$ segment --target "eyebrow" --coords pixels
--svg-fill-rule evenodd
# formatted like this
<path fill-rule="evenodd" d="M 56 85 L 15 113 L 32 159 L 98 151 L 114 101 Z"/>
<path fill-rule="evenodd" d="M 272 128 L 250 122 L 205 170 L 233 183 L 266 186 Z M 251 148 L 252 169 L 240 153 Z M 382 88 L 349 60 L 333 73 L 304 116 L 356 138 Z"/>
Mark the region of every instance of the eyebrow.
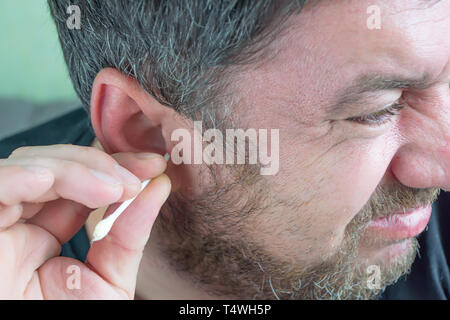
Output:
<path fill-rule="evenodd" d="M 350 106 L 363 103 L 368 98 L 370 93 L 386 90 L 403 89 L 423 90 L 427 88 L 432 84 L 431 77 L 428 73 L 426 73 L 417 78 L 406 78 L 402 76 L 388 75 L 384 75 L 377 73 L 371 74 L 364 74 L 358 77 L 347 87 L 338 92 L 337 98 L 330 108 L 328 112 L 337 113 Z"/>

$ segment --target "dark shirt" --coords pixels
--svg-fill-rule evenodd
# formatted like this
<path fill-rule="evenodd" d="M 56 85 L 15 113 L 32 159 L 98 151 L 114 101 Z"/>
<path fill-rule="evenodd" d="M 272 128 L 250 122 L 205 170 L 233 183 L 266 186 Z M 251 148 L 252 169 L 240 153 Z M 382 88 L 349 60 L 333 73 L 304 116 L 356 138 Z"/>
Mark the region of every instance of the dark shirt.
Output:
<path fill-rule="evenodd" d="M 388 287 L 378 298 L 382 300 L 403 299 L 448 299 L 450 294 L 450 275 L 448 262 L 450 251 L 450 231 L 446 228 L 450 228 L 450 192 L 442 192 L 433 206 L 433 213 L 427 229 L 418 238 L 420 246 L 420 254 L 413 264 L 410 274 L 401 278 L 394 284 Z M 0 158 L 7 158 L 13 150 L 21 146 L 49 145 L 58 144 L 70 144 L 86 146 L 90 146 L 95 138 L 87 113 L 81 108 L 46 123 L 0 141 Z M 84 226 L 74 237 L 62 246 L 61 256 L 71 257 L 81 261 L 85 261 L 89 247 L 89 243 Z"/>

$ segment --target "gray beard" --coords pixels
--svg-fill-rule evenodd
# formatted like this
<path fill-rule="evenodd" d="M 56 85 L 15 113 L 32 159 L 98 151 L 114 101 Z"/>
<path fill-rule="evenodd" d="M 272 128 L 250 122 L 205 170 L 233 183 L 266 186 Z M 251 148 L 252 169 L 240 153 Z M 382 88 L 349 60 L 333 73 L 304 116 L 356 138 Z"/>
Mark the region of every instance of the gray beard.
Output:
<path fill-rule="evenodd" d="M 382 216 L 386 209 L 431 203 L 437 197 L 438 189 L 413 189 L 402 186 L 393 188 L 377 188 L 371 199 L 347 226 L 345 238 L 341 246 L 334 255 L 321 264 L 307 267 L 288 261 L 277 259 L 254 240 L 247 237 L 246 228 L 251 227 L 247 222 L 248 217 L 260 214 L 266 210 L 283 205 L 288 210 L 290 205 L 281 203 L 267 203 L 269 189 L 265 184 L 264 179 L 250 171 L 234 171 L 234 183 L 220 184 L 217 176 L 215 186 L 196 199 L 188 199 L 180 193 L 173 193 L 168 199 L 156 221 L 152 232 L 156 232 L 164 259 L 181 275 L 213 296 L 245 299 L 374 299 L 389 285 L 409 272 L 418 250 L 418 241 L 414 238 L 410 240 L 409 253 L 380 270 L 379 286 L 374 288 L 368 284 L 371 279 L 366 266 L 358 262 L 358 251 L 359 241 L 366 224 L 376 217 Z M 242 188 L 241 196 L 236 200 L 236 188 Z"/>

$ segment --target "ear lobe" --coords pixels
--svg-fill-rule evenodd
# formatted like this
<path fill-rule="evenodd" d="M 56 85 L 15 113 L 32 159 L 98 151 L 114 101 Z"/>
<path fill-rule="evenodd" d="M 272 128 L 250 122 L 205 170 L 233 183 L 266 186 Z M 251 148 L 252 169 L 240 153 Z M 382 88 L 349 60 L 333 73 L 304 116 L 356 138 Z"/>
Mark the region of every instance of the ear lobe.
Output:
<path fill-rule="evenodd" d="M 153 152 L 163 154 L 166 152 L 166 143 L 163 136 L 161 124 L 162 112 L 161 105 L 155 100 L 143 89 L 138 85 L 136 80 L 123 74 L 116 70 L 108 68 L 101 71 L 97 76 L 92 87 L 91 106 L 91 119 L 94 130 L 103 147 L 107 153 L 128 152 Z"/>

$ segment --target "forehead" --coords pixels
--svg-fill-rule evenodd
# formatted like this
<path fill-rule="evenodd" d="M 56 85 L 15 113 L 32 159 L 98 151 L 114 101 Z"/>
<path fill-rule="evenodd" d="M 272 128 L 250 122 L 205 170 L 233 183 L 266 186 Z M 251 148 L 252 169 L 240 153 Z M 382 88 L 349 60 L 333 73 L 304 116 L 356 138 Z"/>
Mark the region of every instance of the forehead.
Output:
<path fill-rule="evenodd" d="M 429 80 L 437 80 L 450 65 L 450 1 L 415 1 L 407 0 L 361 1 L 320 1 L 307 7 L 300 15 L 292 17 L 285 32 L 271 45 L 278 55 L 265 62 L 252 72 L 247 73 L 243 76 L 252 87 L 267 99 L 284 99 L 289 105 L 322 104 L 328 103 L 334 94 L 362 75 L 370 73 L 379 73 L 389 75 L 396 74 L 404 78 L 418 78 L 426 74 Z M 371 15 L 367 9 L 375 4 L 379 8 L 381 29 L 368 29 L 367 22 Z"/>

